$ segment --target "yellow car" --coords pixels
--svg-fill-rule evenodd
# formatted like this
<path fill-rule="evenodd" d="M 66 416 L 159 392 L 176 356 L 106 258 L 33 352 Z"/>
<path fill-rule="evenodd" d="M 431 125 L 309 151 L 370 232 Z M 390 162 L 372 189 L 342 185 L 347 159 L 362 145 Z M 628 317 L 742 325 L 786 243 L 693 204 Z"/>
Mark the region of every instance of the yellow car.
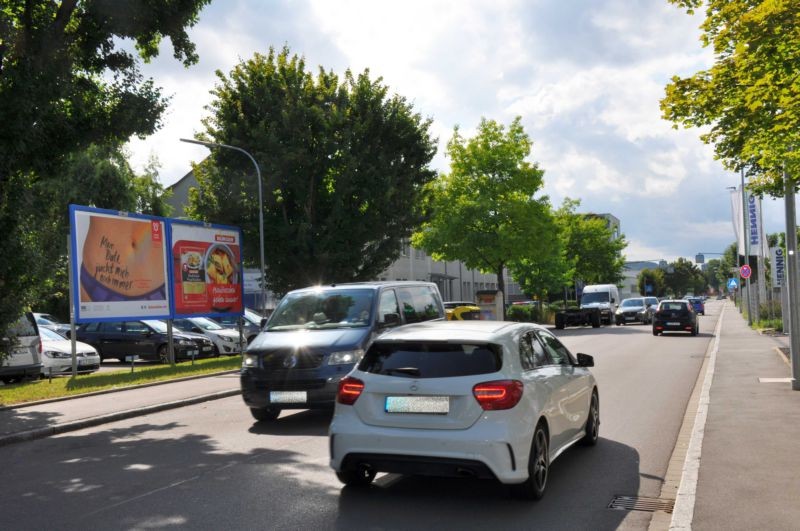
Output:
<path fill-rule="evenodd" d="M 470 304 L 471 305 L 461 305 L 445 309 L 447 320 L 480 320 L 480 309 L 478 306 Z"/>

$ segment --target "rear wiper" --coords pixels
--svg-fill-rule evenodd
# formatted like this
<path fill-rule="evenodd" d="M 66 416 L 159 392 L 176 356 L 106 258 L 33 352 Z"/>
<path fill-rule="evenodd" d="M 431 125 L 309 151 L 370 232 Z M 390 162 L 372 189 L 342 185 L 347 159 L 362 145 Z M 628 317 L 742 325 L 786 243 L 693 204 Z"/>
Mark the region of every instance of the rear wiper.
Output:
<path fill-rule="evenodd" d="M 419 369 L 415 367 L 400 367 L 396 368 L 392 368 L 385 371 L 389 374 L 396 373 L 401 373 L 410 375 L 415 376 L 419 376 L 421 373 Z"/>

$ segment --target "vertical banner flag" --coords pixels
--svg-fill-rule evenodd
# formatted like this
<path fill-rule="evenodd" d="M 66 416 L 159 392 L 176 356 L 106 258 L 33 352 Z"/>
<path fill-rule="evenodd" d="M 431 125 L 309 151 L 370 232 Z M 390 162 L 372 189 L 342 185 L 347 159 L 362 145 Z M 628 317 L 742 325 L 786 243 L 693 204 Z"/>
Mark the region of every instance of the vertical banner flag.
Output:
<path fill-rule="evenodd" d="M 731 191 L 730 195 L 733 227 L 737 243 L 737 253 L 743 256 L 745 253 L 745 242 L 743 229 L 742 206 L 742 193 L 740 188 Z"/>
<path fill-rule="evenodd" d="M 745 238 L 748 237 L 749 251 L 750 256 L 756 256 L 767 257 L 768 248 L 763 226 L 761 214 L 761 199 L 744 191 L 746 212 L 742 213 L 742 189 L 740 187 L 730 193 L 733 227 L 737 242 L 738 254 L 743 256 L 745 252 Z M 744 231 L 745 219 L 747 223 L 747 232 Z"/>
<path fill-rule="evenodd" d="M 70 205 L 70 246 L 72 265 L 73 302 L 76 322 L 128 319 L 157 319 L 170 317 L 169 281 L 166 257 L 166 223 L 162 218 Z"/>
<path fill-rule="evenodd" d="M 243 272 L 241 258 L 241 232 L 238 228 L 184 221 L 170 220 L 172 269 L 174 281 L 173 287 L 174 315 L 178 317 L 236 315 L 241 315 L 243 311 Z"/>
<path fill-rule="evenodd" d="M 769 248 L 772 273 L 772 288 L 779 288 L 783 287 L 785 280 L 785 265 L 786 267 L 784 252 L 782 248 L 778 247 Z"/>

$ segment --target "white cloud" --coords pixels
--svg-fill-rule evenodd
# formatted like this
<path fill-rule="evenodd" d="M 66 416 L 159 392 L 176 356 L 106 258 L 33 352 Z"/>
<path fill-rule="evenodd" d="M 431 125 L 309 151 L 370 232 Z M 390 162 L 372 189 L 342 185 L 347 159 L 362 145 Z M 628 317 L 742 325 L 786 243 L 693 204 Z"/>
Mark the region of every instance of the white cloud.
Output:
<path fill-rule="evenodd" d="M 226 73 L 240 60 L 285 44 L 305 58 L 309 70 L 321 65 L 341 75 L 347 67 L 356 72 L 369 68 L 372 78 L 381 76 L 391 90 L 409 99 L 418 113 L 434 119 L 431 130 L 441 147 L 432 164 L 441 172 L 449 168 L 443 149 L 457 123 L 466 137 L 472 135 L 482 116 L 506 123 L 519 114 L 534 143 L 533 157 L 545 171 L 546 191 L 556 205 L 566 196 L 582 199 L 582 209 L 615 213 L 631 243 L 627 254 L 644 259 L 694 254 L 699 246 L 720 248 L 733 239 L 727 202 L 717 200 L 729 178 L 714 159 L 712 150 L 699 141 L 699 130 L 677 131 L 661 118 L 659 101 L 672 74 L 688 75 L 711 64 L 711 51 L 702 49 L 698 40 L 700 19 L 686 16 L 682 10 L 663 2 L 619 0 L 571 0 L 502 1 L 414 0 L 398 3 L 363 0 L 322 0 L 258 2 L 251 0 L 231 0 L 206 7 L 192 35 L 201 61 L 189 70 L 179 65 L 166 48 L 159 59 L 143 70 L 174 96 L 163 129 L 145 141 L 131 142 L 135 165 L 142 166 L 152 152 L 162 161 L 162 182 L 170 185 L 207 154 L 206 149 L 177 141 L 200 130 L 216 68 Z M 665 226 L 654 214 L 669 206 L 681 220 L 681 227 Z"/>

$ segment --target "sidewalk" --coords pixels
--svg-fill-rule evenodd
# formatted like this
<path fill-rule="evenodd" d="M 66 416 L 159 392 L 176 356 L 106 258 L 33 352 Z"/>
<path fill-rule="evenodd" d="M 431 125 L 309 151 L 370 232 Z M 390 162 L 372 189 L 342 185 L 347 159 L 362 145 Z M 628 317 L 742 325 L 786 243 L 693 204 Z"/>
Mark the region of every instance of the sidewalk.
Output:
<path fill-rule="evenodd" d="M 148 385 L 114 392 L 74 398 L 64 401 L 55 401 L 0 410 L 0 446 L 17 442 L 39 438 L 169 409 L 240 394 L 239 373 L 227 373 L 219 375 L 189 379 L 177 382 L 167 382 L 161 385 Z"/>
<path fill-rule="evenodd" d="M 791 369 L 777 347 L 788 347 L 788 337 L 762 335 L 750 329 L 744 319 L 732 305 L 727 305 L 724 315 L 704 432 L 694 511 L 691 527 L 698 530 L 718 529 L 733 530 L 757 529 L 786 530 L 800 528 L 800 411 L 800 392 L 791 390 Z"/>

